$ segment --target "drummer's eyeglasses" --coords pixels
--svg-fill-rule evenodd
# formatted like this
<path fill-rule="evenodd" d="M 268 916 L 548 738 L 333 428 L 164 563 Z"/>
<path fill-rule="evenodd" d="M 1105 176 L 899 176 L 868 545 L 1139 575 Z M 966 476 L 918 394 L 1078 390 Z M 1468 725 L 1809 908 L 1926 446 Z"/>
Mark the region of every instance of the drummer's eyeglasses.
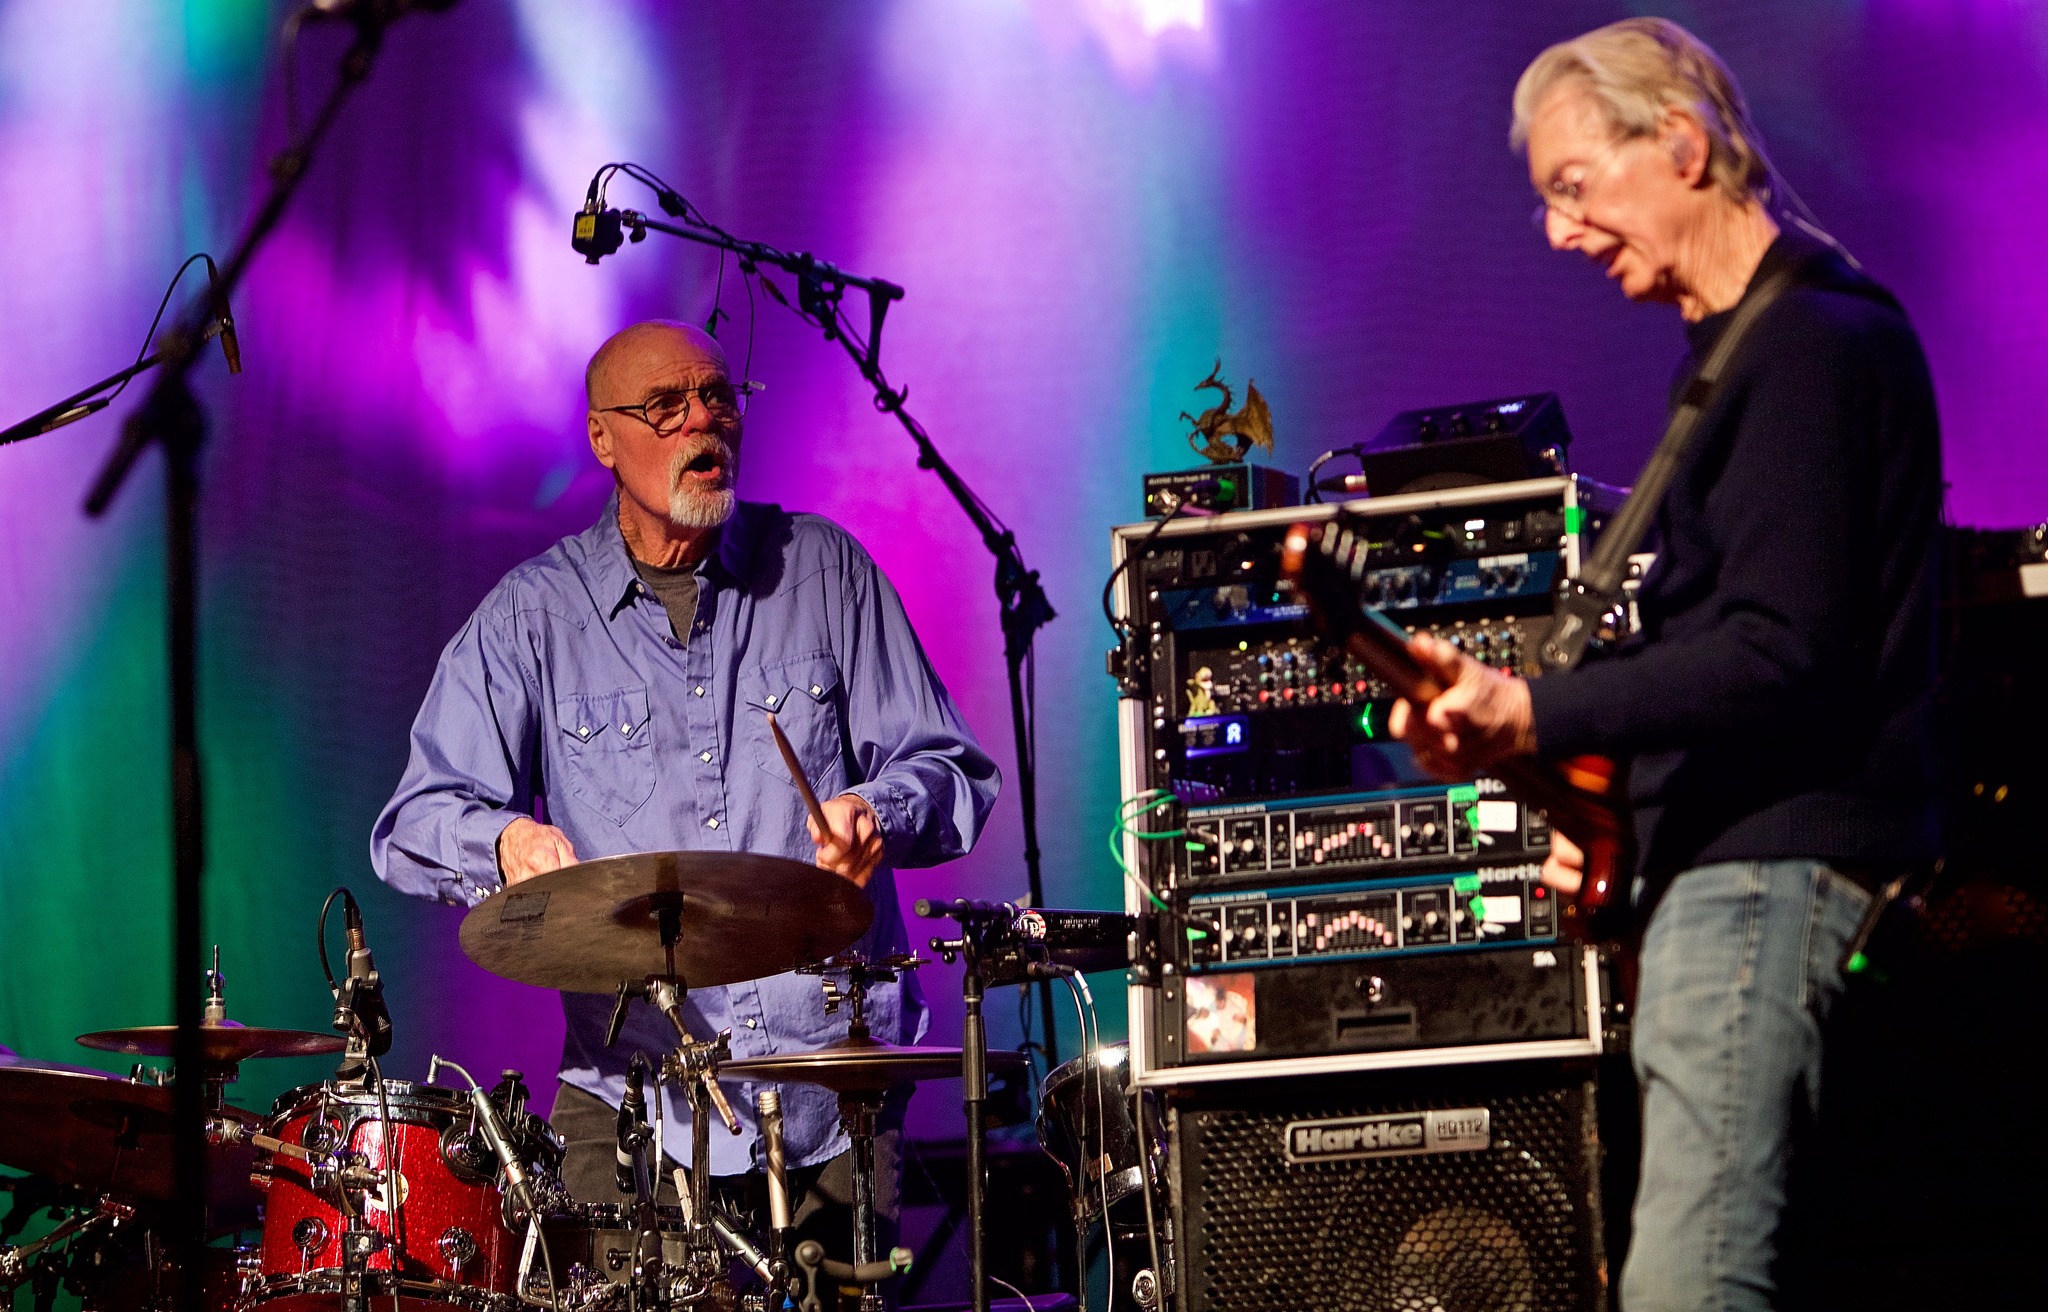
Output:
<path fill-rule="evenodd" d="M 725 379 L 715 379 L 695 387 L 657 392 L 642 403 L 599 408 L 599 413 L 623 413 L 639 418 L 661 436 L 673 434 L 687 422 L 693 397 L 700 402 L 709 416 L 716 422 L 729 422 L 744 413 L 746 396 L 764 389 L 763 385 L 752 381 L 735 384 Z"/>

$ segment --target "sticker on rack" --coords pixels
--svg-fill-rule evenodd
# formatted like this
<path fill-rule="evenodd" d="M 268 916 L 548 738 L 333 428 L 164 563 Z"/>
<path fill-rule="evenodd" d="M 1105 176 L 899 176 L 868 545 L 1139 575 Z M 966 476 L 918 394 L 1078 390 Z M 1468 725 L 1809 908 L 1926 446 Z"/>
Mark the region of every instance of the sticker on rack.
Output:
<path fill-rule="evenodd" d="M 1185 1030 L 1189 1054 L 1222 1054 L 1252 1052 L 1256 1047 L 1256 977 L 1250 972 L 1189 976 L 1185 983 L 1187 1008 Z"/>

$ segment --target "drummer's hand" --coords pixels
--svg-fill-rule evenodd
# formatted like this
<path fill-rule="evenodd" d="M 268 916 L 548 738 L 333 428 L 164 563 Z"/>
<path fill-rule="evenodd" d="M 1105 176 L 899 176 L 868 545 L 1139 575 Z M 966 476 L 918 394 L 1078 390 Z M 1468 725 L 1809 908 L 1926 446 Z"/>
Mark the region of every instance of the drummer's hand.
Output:
<path fill-rule="evenodd" d="M 1549 852 L 1543 865 L 1540 878 L 1542 883 L 1568 896 L 1576 895 L 1583 881 L 1585 862 L 1584 851 L 1562 834 L 1552 830 Z"/>
<path fill-rule="evenodd" d="M 504 883 L 509 886 L 577 862 L 577 857 L 570 841 L 562 829 L 522 816 L 515 819 L 502 830 L 497 841 L 497 861 Z"/>
<path fill-rule="evenodd" d="M 864 888 L 884 854 L 884 843 L 875 814 L 865 799 L 856 794 L 846 793 L 823 802 L 822 808 L 831 827 L 830 834 L 821 833 L 815 820 L 807 821 L 811 837 L 817 849 L 816 865 L 841 875 Z"/>

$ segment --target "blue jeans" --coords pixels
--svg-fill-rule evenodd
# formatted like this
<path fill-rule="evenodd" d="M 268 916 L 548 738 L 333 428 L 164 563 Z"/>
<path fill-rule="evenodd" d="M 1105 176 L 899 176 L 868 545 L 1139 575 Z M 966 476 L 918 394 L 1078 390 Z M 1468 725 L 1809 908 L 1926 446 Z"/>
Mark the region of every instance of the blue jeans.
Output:
<path fill-rule="evenodd" d="M 1643 942 L 1632 1055 L 1643 1099 L 1643 1157 L 1631 1242 L 1621 1281 L 1622 1312 L 1715 1312 L 1770 1308 L 1775 1290 L 1773 1271 L 1796 1127 L 1811 1123 L 1819 1104 L 1823 1021 L 1843 987 L 1839 961 L 1871 895 L 1821 862 L 1802 859 L 1712 864 L 1678 876 L 1654 911 Z"/>

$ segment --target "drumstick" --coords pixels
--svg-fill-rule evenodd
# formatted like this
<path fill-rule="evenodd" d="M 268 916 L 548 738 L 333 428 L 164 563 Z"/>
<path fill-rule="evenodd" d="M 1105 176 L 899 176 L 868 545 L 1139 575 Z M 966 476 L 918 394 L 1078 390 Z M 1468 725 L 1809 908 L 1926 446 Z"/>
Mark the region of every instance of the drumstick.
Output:
<path fill-rule="evenodd" d="M 793 748 L 772 712 L 766 712 L 766 719 L 793 783 L 805 804 L 810 817 L 822 834 L 829 835 L 833 830 L 814 791 L 808 781 Z"/>

